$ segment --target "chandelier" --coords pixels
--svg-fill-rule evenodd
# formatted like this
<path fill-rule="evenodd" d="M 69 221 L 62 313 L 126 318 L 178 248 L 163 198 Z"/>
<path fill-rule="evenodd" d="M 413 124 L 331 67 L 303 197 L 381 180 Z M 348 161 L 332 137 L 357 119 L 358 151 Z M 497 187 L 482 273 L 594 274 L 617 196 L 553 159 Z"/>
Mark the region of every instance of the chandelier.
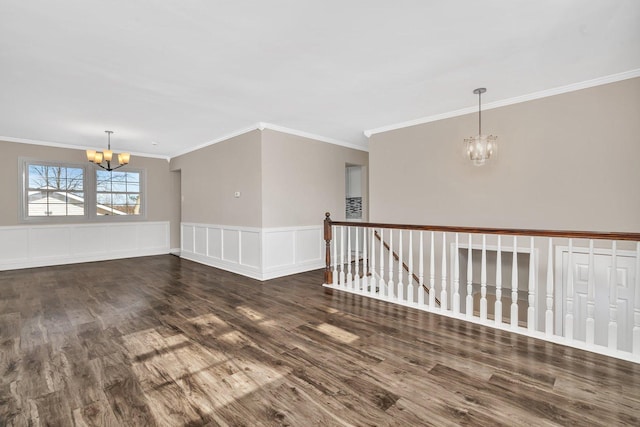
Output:
<path fill-rule="evenodd" d="M 108 171 L 112 171 L 117 169 L 123 166 L 128 164 L 130 160 L 130 153 L 123 153 L 117 154 L 118 166 L 113 168 L 111 167 L 111 163 L 113 156 L 113 152 L 110 146 L 110 135 L 115 132 L 108 130 L 104 130 L 108 135 L 108 149 L 101 152 L 94 150 L 86 150 L 86 154 L 88 161 L 94 163 L 100 167 Z M 103 161 L 106 162 L 106 166 L 102 165 Z"/>
<path fill-rule="evenodd" d="M 478 113 L 479 127 L 478 135 L 465 139 L 464 142 L 467 155 L 474 165 L 479 166 L 483 165 L 493 156 L 497 155 L 497 137 L 492 135 L 483 135 L 481 128 L 481 94 L 486 92 L 486 88 L 478 88 L 473 91 L 473 93 L 478 95 L 479 103 Z"/>

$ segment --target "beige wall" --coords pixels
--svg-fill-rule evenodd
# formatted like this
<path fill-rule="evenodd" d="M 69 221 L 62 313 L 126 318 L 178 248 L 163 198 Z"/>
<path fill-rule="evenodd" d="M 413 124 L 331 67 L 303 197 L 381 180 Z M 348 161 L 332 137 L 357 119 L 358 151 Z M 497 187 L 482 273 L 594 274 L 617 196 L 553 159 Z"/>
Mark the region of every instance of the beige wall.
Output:
<path fill-rule="evenodd" d="M 23 157 L 47 161 L 61 161 L 75 163 L 86 163 L 86 158 L 83 150 L 61 148 L 37 145 L 0 141 L 0 148 L 2 167 L 0 167 L 0 192 L 3 200 L 0 212 L 0 226 L 13 226 L 19 224 L 19 193 L 18 158 Z M 132 156 L 130 167 L 145 170 L 147 182 L 146 221 L 170 221 L 172 230 L 171 247 L 179 247 L 179 238 L 175 240 L 175 231 L 178 227 L 179 221 L 176 210 L 172 206 L 173 200 L 171 196 L 172 186 L 172 178 L 169 171 L 169 164 L 166 160 L 136 156 Z M 108 221 L 107 218 L 97 218 L 96 221 Z"/>
<path fill-rule="evenodd" d="M 204 148 L 171 159 L 171 170 L 181 170 L 182 206 L 182 222 L 258 227 L 262 226 L 261 161 L 261 150 L 260 131 L 256 130 Z M 233 197 L 236 190 L 242 194 L 240 198 Z"/>
<path fill-rule="evenodd" d="M 368 153 L 323 142 L 270 130 L 263 130 L 262 135 L 262 181 L 263 203 L 262 222 L 264 227 L 307 226 L 320 224 L 324 218 L 324 212 L 330 211 L 334 220 L 345 220 L 345 167 L 347 163 L 368 167 Z"/>
<path fill-rule="evenodd" d="M 475 167 L 462 154 L 462 140 L 477 133 L 477 113 L 374 135 L 370 138 L 370 217 L 372 221 L 447 225 L 640 232 L 640 77 L 615 83 L 490 110 L 483 112 L 483 130 L 499 137 L 499 156 L 497 161 L 482 167 Z"/>

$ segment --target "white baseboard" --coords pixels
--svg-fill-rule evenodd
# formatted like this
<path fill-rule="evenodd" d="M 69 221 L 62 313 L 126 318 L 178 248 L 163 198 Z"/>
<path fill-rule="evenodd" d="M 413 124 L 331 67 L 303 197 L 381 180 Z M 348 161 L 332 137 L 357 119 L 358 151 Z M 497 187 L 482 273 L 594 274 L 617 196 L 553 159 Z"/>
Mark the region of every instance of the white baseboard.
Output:
<path fill-rule="evenodd" d="M 230 262 L 185 251 L 182 251 L 180 256 L 182 258 L 227 271 L 248 277 L 259 280 L 263 280 L 261 272 L 257 269 Z"/>

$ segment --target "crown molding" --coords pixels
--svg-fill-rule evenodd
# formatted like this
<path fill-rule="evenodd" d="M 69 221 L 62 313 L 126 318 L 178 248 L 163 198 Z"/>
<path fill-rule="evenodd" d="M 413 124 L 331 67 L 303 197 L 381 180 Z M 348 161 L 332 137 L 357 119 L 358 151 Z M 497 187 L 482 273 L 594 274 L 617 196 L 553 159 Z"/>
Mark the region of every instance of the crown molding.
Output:
<path fill-rule="evenodd" d="M 169 156 L 170 159 L 204 148 L 233 138 L 259 129 L 257 124 L 252 126 L 235 131 L 231 132 L 213 140 L 206 142 L 194 147 L 191 147 L 185 150 L 177 152 Z"/>
<path fill-rule="evenodd" d="M 264 122 L 257 122 L 255 125 L 232 132 L 210 141 L 174 154 L 170 156 L 171 159 L 230 139 L 256 130 L 262 131 L 266 129 L 319 141 L 342 146 L 362 151 L 368 151 L 367 148 L 359 145 L 322 136 L 273 124 Z"/>
<path fill-rule="evenodd" d="M 36 140 L 3 136 L 0 136 L 0 141 L 45 146 L 58 148 L 82 150 L 93 149 L 100 151 L 104 150 L 106 148 L 104 147 L 82 146 L 78 145 L 58 143 L 56 142 Z M 160 155 L 130 151 L 128 151 L 132 156 L 163 159 L 168 161 L 170 158 L 165 155 Z"/>
<path fill-rule="evenodd" d="M 361 145 L 356 144 L 314 134 L 281 126 L 264 122 L 260 122 L 258 125 L 258 129 L 262 130 L 266 129 L 310 139 L 328 143 L 362 151 L 368 152 L 368 148 Z"/>
<path fill-rule="evenodd" d="M 496 101 L 490 103 L 482 104 L 483 111 L 516 104 L 552 96 L 589 88 L 616 82 L 633 78 L 640 77 L 640 69 L 635 69 L 624 72 L 562 86 L 502 100 Z M 399 129 L 432 122 L 476 112 L 478 107 L 474 106 L 448 112 L 407 121 L 367 130 L 364 131 L 364 135 L 368 138 L 375 134 L 386 132 Z"/>

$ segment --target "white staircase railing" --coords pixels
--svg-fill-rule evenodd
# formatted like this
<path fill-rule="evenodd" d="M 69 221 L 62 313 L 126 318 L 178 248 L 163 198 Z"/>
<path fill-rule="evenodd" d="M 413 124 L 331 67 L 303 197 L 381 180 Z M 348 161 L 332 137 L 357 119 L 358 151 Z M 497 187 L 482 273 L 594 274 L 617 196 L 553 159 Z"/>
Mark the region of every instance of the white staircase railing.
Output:
<path fill-rule="evenodd" d="M 640 233 L 607 233 L 563 231 L 496 229 L 345 222 L 333 222 L 327 212 L 325 220 L 326 264 L 324 286 L 473 322 L 640 363 Z"/>

